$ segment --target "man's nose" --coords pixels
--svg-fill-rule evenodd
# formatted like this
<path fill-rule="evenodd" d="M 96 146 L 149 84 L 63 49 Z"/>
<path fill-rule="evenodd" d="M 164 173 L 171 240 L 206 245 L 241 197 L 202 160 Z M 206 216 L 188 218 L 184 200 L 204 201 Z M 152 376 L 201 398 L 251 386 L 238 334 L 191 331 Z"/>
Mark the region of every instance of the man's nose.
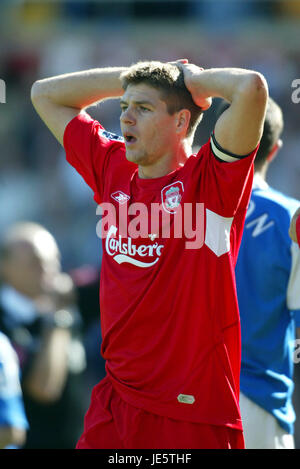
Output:
<path fill-rule="evenodd" d="M 120 120 L 124 123 L 134 124 L 135 122 L 135 117 L 133 112 L 132 109 L 128 108 L 127 109 L 123 111 L 120 117 Z"/>

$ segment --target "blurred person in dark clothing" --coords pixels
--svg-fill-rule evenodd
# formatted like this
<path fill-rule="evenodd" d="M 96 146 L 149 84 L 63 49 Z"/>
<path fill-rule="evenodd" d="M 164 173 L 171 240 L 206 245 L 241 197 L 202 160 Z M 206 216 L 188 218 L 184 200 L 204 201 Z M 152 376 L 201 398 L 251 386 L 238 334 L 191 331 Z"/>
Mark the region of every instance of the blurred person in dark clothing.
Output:
<path fill-rule="evenodd" d="M 82 376 L 85 366 L 85 354 L 80 335 L 81 320 L 76 303 L 72 278 L 61 271 L 60 252 L 53 236 L 42 226 L 32 223 L 20 223 L 11 227 L 5 234 L 0 247 L 0 276 L 1 280 L 0 297 L 0 328 L 9 338 L 18 355 L 22 372 L 22 385 L 25 407 L 30 427 L 25 448 L 72 448 L 81 430 L 81 424 L 84 413 L 81 394 Z"/>
<path fill-rule="evenodd" d="M 100 352 L 102 340 L 100 320 L 99 289 L 100 273 L 100 269 L 91 265 L 84 265 L 72 270 L 70 274 L 74 283 L 76 293 L 77 303 L 82 319 L 83 342 L 85 347 L 86 359 L 87 364 L 84 379 L 84 383 L 86 391 L 86 395 L 90 395 L 92 389 L 105 375 L 105 362 Z"/>

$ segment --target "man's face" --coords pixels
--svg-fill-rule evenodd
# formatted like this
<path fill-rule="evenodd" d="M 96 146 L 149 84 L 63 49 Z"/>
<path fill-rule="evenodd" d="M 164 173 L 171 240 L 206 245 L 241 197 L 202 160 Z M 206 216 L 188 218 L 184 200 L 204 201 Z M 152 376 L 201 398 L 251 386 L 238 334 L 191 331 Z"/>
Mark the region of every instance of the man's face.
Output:
<path fill-rule="evenodd" d="M 5 281 L 21 293 L 29 297 L 34 298 L 45 293 L 50 289 L 54 279 L 60 271 L 61 267 L 60 264 L 59 253 L 54 252 L 50 255 L 49 251 L 43 251 L 40 246 L 33 243 L 21 242 L 15 246 L 4 267 L 5 277 Z"/>
<path fill-rule="evenodd" d="M 121 130 L 125 140 L 126 152 L 126 158 L 130 161 L 143 166 L 148 166 L 156 162 L 163 157 L 172 154 L 178 140 L 178 135 L 176 132 L 176 113 L 173 115 L 168 114 L 167 105 L 161 98 L 160 92 L 156 89 L 146 84 L 142 83 L 137 85 L 129 85 L 121 100 L 121 114 L 120 118 Z"/>

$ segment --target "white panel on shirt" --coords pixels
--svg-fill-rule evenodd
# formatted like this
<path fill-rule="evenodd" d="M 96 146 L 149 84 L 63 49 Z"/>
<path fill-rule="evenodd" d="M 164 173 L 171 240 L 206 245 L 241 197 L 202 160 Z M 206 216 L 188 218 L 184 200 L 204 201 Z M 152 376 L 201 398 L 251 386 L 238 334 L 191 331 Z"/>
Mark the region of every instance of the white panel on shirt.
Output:
<path fill-rule="evenodd" d="M 291 259 L 292 263 L 288 286 L 287 291 L 287 306 L 290 311 L 296 310 L 300 310 L 300 250 L 297 244 L 293 242 L 291 246 Z"/>
<path fill-rule="evenodd" d="M 230 251 L 230 233 L 233 217 L 229 218 L 223 217 L 212 211 L 206 208 L 206 224 L 205 243 L 218 257 Z"/>

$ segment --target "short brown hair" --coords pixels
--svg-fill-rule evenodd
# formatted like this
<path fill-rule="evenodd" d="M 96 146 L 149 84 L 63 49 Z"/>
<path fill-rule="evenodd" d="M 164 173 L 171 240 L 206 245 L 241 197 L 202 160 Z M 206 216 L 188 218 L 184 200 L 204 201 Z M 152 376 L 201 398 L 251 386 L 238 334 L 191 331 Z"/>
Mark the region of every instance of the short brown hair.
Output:
<path fill-rule="evenodd" d="M 145 83 L 159 90 L 161 93 L 163 101 L 166 103 L 168 112 L 172 115 L 182 109 L 189 109 L 191 116 L 187 136 L 191 136 L 194 132 L 202 117 L 203 112 L 201 108 L 195 104 L 190 93 L 186 87 L 184 81 L 184 75 L 182 70 L 174 64 L 155 61 L 148 61 L 146 62 L 139 62 L 133 65 L 121 75 L 122 86 L 125 91 L 130 84 Z"/>

